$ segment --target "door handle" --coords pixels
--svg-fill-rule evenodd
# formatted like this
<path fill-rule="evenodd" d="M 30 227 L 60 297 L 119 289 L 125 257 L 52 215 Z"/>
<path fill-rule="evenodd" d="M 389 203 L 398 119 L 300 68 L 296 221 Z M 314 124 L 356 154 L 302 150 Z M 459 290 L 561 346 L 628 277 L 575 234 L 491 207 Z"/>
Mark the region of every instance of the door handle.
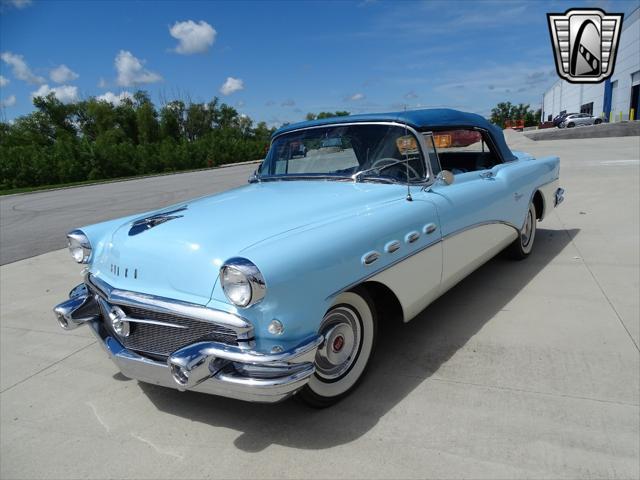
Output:
<path fill-rule="evenodd" d="M 495 175 L 494 172 L 490 171 L 486 171 L 488 172 L 483 172 L 479 174 L 481 178 L 489 180 L 494 180 Z"/>

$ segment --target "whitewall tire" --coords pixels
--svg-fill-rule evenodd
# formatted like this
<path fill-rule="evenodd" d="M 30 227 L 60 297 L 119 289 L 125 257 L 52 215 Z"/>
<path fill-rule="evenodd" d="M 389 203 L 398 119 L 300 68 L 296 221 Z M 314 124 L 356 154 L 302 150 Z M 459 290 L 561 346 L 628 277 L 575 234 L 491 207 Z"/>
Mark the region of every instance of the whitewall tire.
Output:
<path fill-rule="evenodd" d="M 327 407 L 339 401 L 355 389 L 363 377 L 374 351 L 377 333 L 377 322 L 375 309 L 369 295 L 363 287 L 339 294 L 332 307 L 326 312 L 318 332 L 326 338 L 316 354 L 315 363 L 316 371 L 306 386 L 298 393 L 298 397 L 312 407 L 321 408 Z"/>
<path fill-rule="evenodd" d="M 519 233 L 518 238 L 516 238 L 509 248 L 510 255 L 515 259 L 520 260 L 528 257 L 532 250 L 536 234 L 537 226 L 537 215 L 535 206 L 531 203 L 527 212 L 523 226 Z"/>

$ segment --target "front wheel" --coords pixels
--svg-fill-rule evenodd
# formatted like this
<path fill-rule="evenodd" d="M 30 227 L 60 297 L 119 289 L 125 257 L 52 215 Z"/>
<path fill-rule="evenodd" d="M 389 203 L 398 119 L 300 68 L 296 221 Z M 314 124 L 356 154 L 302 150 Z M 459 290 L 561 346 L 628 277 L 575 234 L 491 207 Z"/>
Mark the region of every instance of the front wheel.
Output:
<path fill-rule="evenodd" d="M 374 351 L 377 333 L 377 319 L 372 300 L 364 288 L 357 288 L 351 291 L 340 294 L 332 307 L 324 316 L 319 332 L 325 338 L 316 355 L 315 362 L 316 370 L 309 382 L 297 395 L 302 401 L 315 408 L 325 408 L 336 403 L 354 390 L 363 377 Z"/>
<path fill-rule="evenodd" d="M 571 128 L 575 127 L 575 123 L 572 122 L 567 124 L 567 128 Z"/>
<path fill-rule="evenodd" d="M 601 119 L 597 119 L 594 121 L 594 125 L 595 124 L 597 125 L 602 123 L 602 120 Z"/>
<path fill-rule="evenodd" d="M 531 253 L 536 234 L 537 220 L 537 216 L 535 206 L 531 203 L 528 210 L 524 225 L 520 231 L 518 237 L 508 248 L 508 253 L 513 259 L 520 260 L 525 259 Z"/>

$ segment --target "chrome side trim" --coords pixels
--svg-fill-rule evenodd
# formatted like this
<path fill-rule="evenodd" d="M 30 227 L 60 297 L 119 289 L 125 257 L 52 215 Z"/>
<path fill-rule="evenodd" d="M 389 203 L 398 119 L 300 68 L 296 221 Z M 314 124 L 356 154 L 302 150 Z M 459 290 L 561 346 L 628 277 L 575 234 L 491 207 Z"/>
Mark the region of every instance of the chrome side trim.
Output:
<path fill-rule="evenodd" d="M 521 230 L 510 222 L 496 220 L 492 221 L 479 222 L 459 229 L 450 233 L 428 244 L 414 250 L 409 253 L 382 267 L 369 273 L 365 276 L 328 295 L 325 299 L 329 299 L 366 281 L 384 271 L 394 266 L 431 247 L 441 243 L 445 240 L 471 229 L 487 225 L 500 224 L 508 226 L 515 229 L 518 233 Z"/>
<path fill-rule="evenodd" d="M 554 207 L 556 207 L 561 203 L 564 201 L 564 196 L 565 190 L 562 188 L 558 188 L 555 193 L 554 202 Z"/>
<path fill-rule="evenodd" d="M 442 240 L 444 240 L 464 232 L 472 229 L 488 225 L 499 224 L 505 225 L 515 229 L 519 233 L 521 229 L 509 222 L 505 221 L 495 220 L 491 220 L 493 221 L 488 221 L 480 222 L 460 228 L 460 229 L 450 232 L 442 237 Z"/>
<path fill-rule="evenodd" d="M 219 310 L 210 309 L 200 305 L 136 292 L 120 290 L 113 287 L 89 273 L 84 279 L 87 284 L 95 289 L 96 293 L 112 304 L 148 309 L 160 313 L 171 314 L 222 325 L 236 332 L 239 340 L 251 340 L 253 336 L 253 326 L 245 319 L 237 315 Z"/>

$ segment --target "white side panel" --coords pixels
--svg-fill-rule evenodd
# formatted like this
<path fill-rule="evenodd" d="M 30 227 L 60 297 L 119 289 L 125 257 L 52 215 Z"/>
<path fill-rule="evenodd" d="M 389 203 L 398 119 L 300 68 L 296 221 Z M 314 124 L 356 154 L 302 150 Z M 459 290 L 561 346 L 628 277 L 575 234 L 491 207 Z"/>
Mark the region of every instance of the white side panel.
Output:
<path fill-rule="evenodd" d="M 460 281 L 477 268 L 495 255 L 517 238 L 518 233 L 514 227 L 500 223 L 493 223 L 472 228 L 443 239 L 443 277 L 441 293 L 445 292 Z"/>
<path fill-rule="evenodd" d="M 429 303 L 439 296 L 442 270 L 442 242 L 437 242 L 424 250 L 374 276 L 370 280 L 379 282 L 390 288 L 396 295 L 403 309 L 405 323 L 420 313 Z"/>
<path fill-rule="evenodd" d="M 544 202 L 544 211 L 543 218 L 547 215 L 552 211 L 554 207 L 555 197 L 555 193 L 559 185 L 559 180 L 556 180 L 543 186 L 539 189 L 542 194 Z"/>

